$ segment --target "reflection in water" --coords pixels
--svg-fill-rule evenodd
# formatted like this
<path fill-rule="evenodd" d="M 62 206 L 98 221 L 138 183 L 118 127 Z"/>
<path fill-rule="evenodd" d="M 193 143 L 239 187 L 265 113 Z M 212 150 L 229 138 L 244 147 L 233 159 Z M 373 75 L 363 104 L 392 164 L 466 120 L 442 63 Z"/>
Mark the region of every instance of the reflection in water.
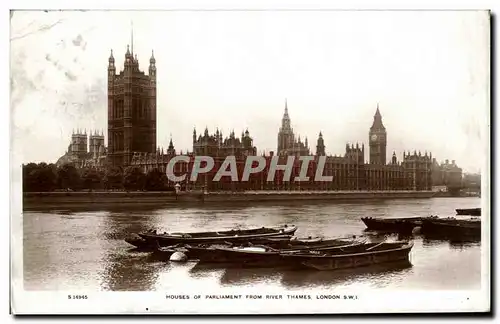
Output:
<path fill-rule="evenodd" d="M 195 265 L 190 271 L 193 277 L 210 277 L 216 272 L 223 272 L 219 282 L 223 285 L 238 286 L 243 286 L 259 284 L 264 284 L 270 282 L 279 281 L 284 287 L 295 288 L 299 288 L 334 285 L 340 283 L 346 283 L 357 280 L 368 280 L 377 279 L 381 282 L 387 282 L 397 277 L 404 276 L 405 270 L 408 271 L 413 265 L 409 262 L 397 262 L 395 263 L 369 266 L 351 269 L 344 269 L 332 271 L 319 271 L 306 269 L 296 270 L 291 270 L 280 268 L 276 269 L 272 268 L 241 268 L 236 266 L 226 267 L 220 265 L 200 264 Z M 380 277 L 385 277 L 380 281 Z"/>
<path fill-rule="evenodd" d="M 221 278 L 219 282 L 223 285 L 232 285 L 243 286 L 252 285 L 258 283 L 265 283 L 270 282 L 279 281 L 280 279 L 287 270 L 267 268 L 254 268 L 256 269 L 248 268 L 239 269 L 237 268 L 227 268 Z M 288 270 L 289 272 L 293 272 L 292 270 Z"/>
<path fill-rule="evenodd" d="M 273 269 L 240 269 L 198 265 L 194 263 L 178 264 L 156 261 L 147 253 L 137 251 L 123 240 L 130 234 L 154 228 L 169 232 L 202 231 L 248 227 L 274 226 L 281 224 L 294 224 L 298 226 L 297 236 L 345 237 L 352 235 L 361 235 L 371 241 L 406 239 L 393 234 L 385 235 L 367 232 L 360 218 L 365 216 L 388 217 L 427 216 L 431 214 L 446 216 L 453 214 L 455 209 L 478 205 L 476 197 L 455 199 L 421 199 L 331 203 L 312 203 L 252 204 L 169 206 L 161 209 L 147 208 L 110 209 L 106 211 L 89 211 L 25 212 L 23 216 L 24 276 L 25 289 L 51 290 L 77 289 L 131 290 L 131 291 L 181 288 L 191 285 L 198 287 L 252 286 L 262 284 L 266 287 L 274 286 L 283 289 L 318 287 L 337 287 L 356 284 L 372 287 L 391 287 L 416 289 L 451 289 L 476 288 L 480 286 L 480 243 L 473 243 L 438 241 L 417 237 L 411 253 L 412 267 L 381 269 L 366 268 L 332 271 L 297 271 Z"/>
<path fill-rule="evenodd" d="M 422 240 L 422 245 L 430 247 L 439 245 L 443 243 L 443 241 L 441 240 L 433 239 L 429 239 L 424 237 Z"/>
<path fill-rule="evenodd" d="M 333 286 L 341 283 L 345 285 L 357 281 L 369 281 L 376 280 L 379 287 L 385 286 L 389 284 L 395 284 L 392 281 L 403 276 L 413 265 L 409 262 L 396 263 L 363 267 L 351 269 L 344 269 L 333 271 L 318 271 L 306 270 L 291 272 L 285 272 L 281 280 L 283 286 L 291 288 L 298 288 L 324 286 Z"/>
<path fill-rule="evenodd" d="M 424 246 L 428 246 L 429 247 L 442 245 L 443 243 L 447 243 L 450 248 L 455 249 L 464 249 L 473 247 L 480 248 L 481 246 L 481 241 L 476 239 L 469 239 L 465 238 L 460 240 L 454 239 L 455 240 L 445 239 L 433 239 L 425 238 L 425 236 L 422 240 Z"/>
<path fill-rule="evenodd" d="M 149 254 L 141 253 L 117 252 L 109 255 L 105 261 L 107 265 L 103 273 L 103 281 L 100 287 L 105 290 L 118 291 L 142 291 L 153 290 L 158 276 L 158 272 L 167 270 L 171 264 L 160 262 L 149 262 Z"/>
<path fill-rule="evenodd" d="M 473 247 L 480 248 L 482 243 L 476 240 L 463 240 L 461 241 L 451 240 L 447 243 L 449 243 L 450 248 L 454 249 L 463 250 Z"/>

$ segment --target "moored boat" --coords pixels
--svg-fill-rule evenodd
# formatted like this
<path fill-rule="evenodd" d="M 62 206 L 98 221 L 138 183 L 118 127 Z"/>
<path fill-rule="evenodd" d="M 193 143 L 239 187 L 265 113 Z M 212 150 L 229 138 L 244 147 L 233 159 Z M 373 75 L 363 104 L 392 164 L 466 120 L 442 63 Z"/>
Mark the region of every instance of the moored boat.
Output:
<path fill-rule="evenodd" d="M 346 242 L 343 244 L 331 244 L 330 246 L 314 247 L 299 247 L 284 249 L 276 249 L 265 246 L 224 247 L 218 246 L 213 246 L 208 248 L 192 247 L 188 247 L 188 253 L 192 253 L 196 254 L 200 263 L 206 263 L 230 265 L 229 264 L 245 267 L 251 266 L 266 267 L 280 267 L 282 266 L 303 267 L 295 261 L 294 265 L 283 258 L 283 255 L 289 255 L 299 253 L 306 253 L 310 251 L 323 252 L 339 253 L 345 248 L 356 246 L 361 246 L 367 244 L 364 242 Z"/>
<path fill-rule="evenodd" d="M 461 215 L 476 216 L 481 216 L 481 208 L 469 208 L 465 209 L 456 209 L 456 211 L 457 215 Z"/>
<path fill-rule="evenodd" d="M 282 256 L 290 262 L 299 262 L 305 267 L 318 270 L 333 270 L 359 267 L 387 263 L 393 263 L 405 261 L 409 261 L 409 254 L 413 246 L 413 242 L 395 242 L 391 243 L 385 242 L 368 244 L 360 246 L 356 246 L 345 248 L 340 251 L 311 251 L 307 253 L 299 253 Z"/>
<path fill-rule="evenodd" d="M 213 244 L 231 242 L 240 242 L 257 241 L 263 238 L 268 238 L 273 237 L 286 239 L 290 239 L 297 230 L 297 226 L 291 225 L 286 225 L 279 227 L 265 227 L 250 229 L 236 229 L 221 231 L 201 232 L 179 233 L 166 233 L 160 234 L 155 231 L 144 232 L 133 235 L 125 240 L 128 243 L 140 248 L 151 248 L 171 246 L 179 243 L 188 244 L 212 243 Z"/>
<path fill-rule="evenodd" d="M 428 238 L 461 240 L 474 239 L 479 240 L 481 237 L 481 220 L 460 220 L 453 218 L 442 219 L 430 219 L 422 221 L 421 234 Z"/>
<path fill-rule="evenodd" d="M 410 234 L 416 226 L 420 226 L 423 219 L 423 217 L 399 218 L 381 218 L 363 217 L 361 219 L 366 226 L 368 230 L 396 233 Z"/>
<path fill-rule="evenodd" d="M 211 244 L 213 243 L 197 244 L 190 245 L 188 244 L 179 244 L 167 247 L 158 247 L 153 253 L 156 259 L 167 261 L 174 252 L 181 252 L 186 254 L 188 259 L 193 260 L 199 260 L 203 262 L 229 262 L 230 257 L 226 257 L 224 252 L 217 249 L 227 249 L 234 250 L 272 252 L 284 251 L 319 250 L 327 250 L 345 246 L 349 246 L 355 244 L 361 244 L 365 242 L 353 239 L 349 240 L 343 238 L 337 239 L 325 239 L 319 238 L 309 239 L 298 239 L 286 240 L 271 238 L 273 239 L 262 239 L 254 242 L 234 243 L 228 242 Z"/>
<path fill-rule="evenodd" d="M 200 259 L 200 263 L 220 263 L 226 265 L 230 264 L 242 267 L 276 267 L 299 268 L 313 268 L 319 270 L 329 270 L 340 269 L 364 266 L 376 264 L 409 260 L 409 253 L 414 244 L 410 242 L 395 242 L 393 243 L 382 242 L 378 243 L 357 243 L 344 246 L 340 246 L 320 249 L 278 250 L 262 247 L 229 248 L 223 247 L 218 247 L 211 249 L 210 253 L 205 253 L 203 259 Z"/>

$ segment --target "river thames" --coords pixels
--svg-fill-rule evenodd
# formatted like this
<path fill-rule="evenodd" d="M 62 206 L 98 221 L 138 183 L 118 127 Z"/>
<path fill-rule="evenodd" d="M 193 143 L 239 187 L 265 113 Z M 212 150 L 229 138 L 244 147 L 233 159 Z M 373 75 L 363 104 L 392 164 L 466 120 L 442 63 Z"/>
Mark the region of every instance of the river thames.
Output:
<path fill-rule="evenodd" d="M 247 269 L 198 267 L 195 262 L 175 263 L 154 261 L 147 252 L 136 252 L 123 240 L 131 233 L 155 228 L 162 232 L 219 230 L 240 227 L 255 227 L 293 224 L 298 226 L 297 236 L 344 237 L 350 235 L 364 235 L 371 240 L 381 240 L 380 235 L 365 232 L 365 227 L 360 218 L 365 216 L 380 217 L 404 217 L 438 215 L 443 217 L 454 216 L 456 208 L 467 208 L 480 207 L 480 198 L 435 198 L 431 199 L 409 199 L 370 201 L 359 203 L 306 203 L 238 205 L 172 206 L 159 209 L 148 209 L 88 211 L 23 212 L 23 249 L 24 290 L 157 291 L 179 290 L 185 287 L 215 288 L 230 287 L 261 287 L 290 291 L 312 292 L 316 289 L 350 288 L 357 289 L 473 290 L 481 288 L 481 243 L 455 243 L 447 241 L 429 241 L 417 236 L 413 237 L 414 245 L 410 255 L 411 266 L 405 266 L 333 271 L 289 271 L 270 269 Z M 396 236 L 388 236 L 389 240 L 396 240 Z"/>

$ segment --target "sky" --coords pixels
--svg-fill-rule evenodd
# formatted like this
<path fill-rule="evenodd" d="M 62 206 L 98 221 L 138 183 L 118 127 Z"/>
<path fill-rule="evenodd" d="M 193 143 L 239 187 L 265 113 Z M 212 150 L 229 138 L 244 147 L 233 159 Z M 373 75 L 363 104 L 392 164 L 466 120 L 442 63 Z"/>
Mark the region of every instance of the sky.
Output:
<path fill-rule="evenodd" d="M 364 143 L 368 161 L 368 133 L 378 103 L 388 135 L 387 161 L 395 150 L 400 160 L 404 151 L 431 152 L 438 161 L 453 160 L 467 172 L 479 172 L 483 164 L 482 159 L 489 150 L 489 15 L 483 11 L 317 11 L 15 11 L 11 18 L 10 78 L 11 84 L 11 137 L 13 154 L 23 163 L 44 161 L 54 162 L 67 150 L 73 128 L 107 130 L 107 64 L 112 48 L 118 70 L 123 68 L 124 56 L 133 31 L 133 46 L 141 69 L 147 72 L 152 49 L 157 61 L 157 144 L 166 148 L 171 137 L 177 151 L 191 151 L 193 127 L 200 133 L 207 127 L 213 133 L 217 127 L 227 136 L 233 128 L 237 135 L 248 128 L 258 152 L 276 151 L 278 133 L 286 98 L 293 129 L 303 139 L 307 138 L 314 153 L 319 131 L 323 133 L 327 154 L 344 154 L 346 143 Z"/>

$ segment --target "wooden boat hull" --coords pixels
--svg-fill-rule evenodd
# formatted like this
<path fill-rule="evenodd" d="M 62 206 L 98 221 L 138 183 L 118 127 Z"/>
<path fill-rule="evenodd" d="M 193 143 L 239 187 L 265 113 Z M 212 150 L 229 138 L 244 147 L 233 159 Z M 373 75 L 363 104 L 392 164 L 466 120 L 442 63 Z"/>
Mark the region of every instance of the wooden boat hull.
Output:
<path fill-rule="evenodd" d="M 470 208 L 466 209 L 456 209 L 457 216 L 458 215 L 462 215 L 477 216 L 481 216 L 481 208 Z"/>
<path fill-rule="evenodd" d="M 239 249 L 229 246 L 219 246 L 215 245 L 207 247 L 205 246 L 186 246 L 188 259 L 196 259 L 203 263 L 227 263 L 258 264 L 262 263 L 269 265 L 277 265 L 283 263 L 280 253 L 289 253 L 303 251 L 309 251 L 313 249 L 317 251 L 333 251 L 348 246 L 362 245 L 362 242 L 352 242 L 333 239 L 315 243 L 315 245 L 309 244 L 290 246 L 286 248 L 273 247 L 260 245 L 245 246 L 246 250 Z M 249 249 L 253 248 L 259 251 L 249 251 Z"/>
<path fill-rule="evenodd" d="M 363 217 L 365 218 L 361 218 L 363 222 L 366 226 L 368 230 L 387 232 L 394 233 L 411 234 L 414 228 L 421 225 L 422 219 L 421 217 L 409 218 L 382 219 L 381 218 Z"/>
<path fill-rule="evenodd" d="M 294 240 L 292 244 L 286 244 L 290 240 L 272 238 L 272 240 L 261 239 L 253 242 L 246 242 L 242 244 L 232 244 L 229 242 L 222 244 L 202 244 L 194 245 L 178 244 L 167 247 L 159 247 L 153 249 L 152 258 L 161 261 L 169 261 L 171 255 L 175 252 L 183 252 L 189 260 L 202 260 L 202 262 L 220 262 L 222 263 L 227 262 L 228 258 L 216 251 L 217 248 L 232 248 L 236 246 L 243 247 L 252 247 L 260 249 L 264 249 L 286 251 L 294 251 L 315 249 L 320 250 L 329 250 L 343 246 L 358 244 L 362 244 L 355 241 L 348 241 L 344 239 L 323 239 L 312 242 L 308 240 Z"/>
<path fill-rule="evenodd" d="M 156 243 L 156 241 L 143 239 L 143 238 L 136 234 L 134 234 L 124 240 L 130 244 L 143 251 L 153 251 L 160 247 L 170 247 L 173 245 L 167 245 L 166 241 Z M 287 246 L 293 236 L 294 235 L 279 235 L 277 236 L 273 236 L 274 241 L 270 241 L 266 238 L 251 238 L 244 240 L 241 242 L 236 241 L 235 243 L 260 244 L 267 244 L 270 242 L 279 245 Z M 209 243 L 218 244 L 223 244 L 216 241 L 211 242 L 205 242 L 200 244 L 211 244 Z M 175 245 L 185 243 L 176 243 Z M 226 243 L 230 243 L 230 239 L 229 241 Z M 184 244 L 189 244 L 188 242 Z"/>
<path fill-rule="evenodd" d="M 408 243 L 397 248 L 386 250 L 360 253 L 356 253 L 344 255 L 318 256 L 311 256 L 307 257 L 297 256 L 289 256 L 289 258 L 295 258 L 297 257 L 301 259 L 301 264 L 309 268 L 320 270 L 333 270 L 362 267 L 387 263 L 409 262 L 409 254 L 413 246 L 413 243 Z"/>
<path fill-rule="evenodd" d="M 475 221 L 447 220 L 444 219 L 440 220 L 427 220 L 422 223 L 421 234 L 430 239 L 441 239 L 464 240 L 472 239 L 477 240 L 481 240 L 481 221 Z"/>
<path fill-rule="evenodd" d="M 273 237 L 284 238 L 291 238 L 296 231 L 298 227 L 285 225 L 284 227 L 268 228 L 261 228 L 246 230 L 235 230 L 216 232 L 204 232 L 182 233 L 166 234 L 160 235 L 152 233 L 140 233 L 126 239 L 126 242 L 140 248 L 157 247 L 165 247 L 177 244 L 200 244 L 204 243 L 221 244 L 228 242 L 234 243 L 237 242 L 258 242 L 260 239 Z"/>
<path fill-rule="evenodd" d="M 357 267 L 385 263 L 401 261 L 409 261 L 409 253 L 414 243 L 403 243 L 364 243 L 354 244 L 343 247 L 337 247 L 325 248 L 321 250 L 277 250 L 259 251 L 237 250 L 229 248 L 215 248 L 208 253 L 204 253 L 199 263 L 203 264 L 206 263 L 230 265 L 241 267 L 270 267 L 303 268 L 312 268 L 320 270 L 330 270 Z"/>

